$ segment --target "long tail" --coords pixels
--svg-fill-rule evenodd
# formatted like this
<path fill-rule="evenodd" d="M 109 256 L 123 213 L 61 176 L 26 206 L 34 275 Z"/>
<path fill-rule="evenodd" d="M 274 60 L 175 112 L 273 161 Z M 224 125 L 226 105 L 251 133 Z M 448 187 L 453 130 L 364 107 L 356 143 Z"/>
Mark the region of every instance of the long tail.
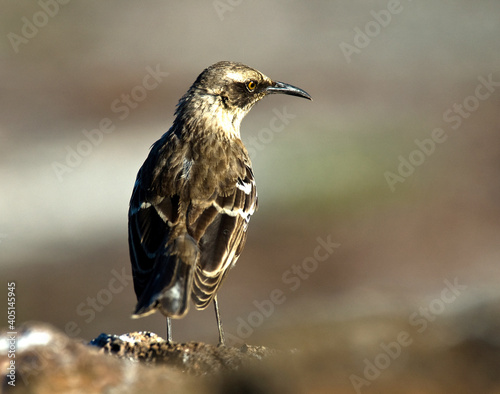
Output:
<path fill-rule="evenodd" d="M 164 316 L 175 318 L 182 318 L 188 311 L 193 281 L 199 250 L 195 240 L 187 234 L 185 234 L 176 238 L 173 242 L 166 246 L 162 252 L 158 253 L 149 276 L 148 284 L 142 293 L 139 299 L 134 313 L 132 317 L 137 318 L 152 314 L 157 308 Z"/>

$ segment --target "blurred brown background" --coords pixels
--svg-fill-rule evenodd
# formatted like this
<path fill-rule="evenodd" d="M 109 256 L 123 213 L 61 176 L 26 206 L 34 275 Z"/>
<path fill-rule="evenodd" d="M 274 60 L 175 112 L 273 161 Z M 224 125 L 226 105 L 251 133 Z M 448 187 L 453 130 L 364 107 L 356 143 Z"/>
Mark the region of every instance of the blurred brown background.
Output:
<path fill-rule="evenodd" d="M 259 104 L 242 123 L 242 136 L 252 154 L 261 207 L 251 222 L 245 250 L 219 295 L 225 329 L 236 338 L 244 320 L 255 325 L 244 342 L 287 347 L 278 334 L 296 326 L 308 328 L 357 316 L 395 314 L 406 318 L 424 306 L 440 316 L 456 313 L 484 302 L 495 303 L 498 296 L 500 246 L 500 3 L 494 1 L 387 2 L 383 1 L 234 2 L 74 1 L 63 4 L 48 2 L 3 2 L 0 18 L 0 182 L 0 266 L 3 282 L 16 281 L 18 322 L 37 320 L 51 323 L 74 336 L 89 340 L 102 332 L 119 333 L 148 329 L 164 336 L 164 319 L 158 314 L 137 321 L 128 318 L 136 302 L 130 275 L 127 239 L 127 208 L 135 177 L 153 142 L 170 127 L 176 103 L 203 69 L 219 60 L 241 61 L 276 79 L 301 87 L 313 96 L 314 102 L 273 95 Z M 216 342 L 217 332 L 212 307 L 173 323 L 173 339 Z M 439 303 L 446 281 L 466 286 L 453 301 Z M 418 163 L 397 182 L 390 186 L 386 179 L 388 171 L 397 177 L 401 159 Z M 259 308 L 276 288 L 283 297 L 263 319 Z M 319 238 L 337 244 L 323 261 L 314 260 Z M 442 129 L 440 143 L 427 143 L 427 154 L 417 152 L 416 140 L 429 140 L 436 128 Z M 142 87 L 144 77 L 156 68 L 157 86 L 148 91 Z M 98 127 L 108 117 L 115 128 L 111 133 L 84 133 Z M 272 119 L 283 111 L 291 115 L 282 124 Z M 285 126 L 278 132 L 268 132 L 272 125 Z"/>

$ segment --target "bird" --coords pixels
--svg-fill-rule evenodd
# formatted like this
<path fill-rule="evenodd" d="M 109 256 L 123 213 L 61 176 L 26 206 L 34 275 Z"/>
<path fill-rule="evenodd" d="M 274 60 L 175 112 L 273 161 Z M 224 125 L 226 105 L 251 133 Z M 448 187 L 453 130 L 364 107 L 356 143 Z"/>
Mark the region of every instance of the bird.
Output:
<path fill-rule="evenodd" d="M 240 137 L 240 122 L 258 101 L 271 94 L 285 94 L 312 100 L 310 95 L 298 87 L 271 79 L 255 69 L 238 62 L 220 61 L 204 69 L 177 104 L 172 125 L 152 146 L 146 159 L 138 172 L 130 201 L 128 216 L 128 230 L 129 250 L 137 303 L 132 318 L 143 317 L 158 311 L 166 317 L 167 342 L 172 343 L 171 319 L 185 317 L 191 303 L 200 311 L 213 302 L 219 336 L 219 346 L 226 346 L 217 298 L 217 293 L 229 271 L 235 264 L 245 244 L 249 219 L 257 209 L 258 199 L 251 159 Z"/>

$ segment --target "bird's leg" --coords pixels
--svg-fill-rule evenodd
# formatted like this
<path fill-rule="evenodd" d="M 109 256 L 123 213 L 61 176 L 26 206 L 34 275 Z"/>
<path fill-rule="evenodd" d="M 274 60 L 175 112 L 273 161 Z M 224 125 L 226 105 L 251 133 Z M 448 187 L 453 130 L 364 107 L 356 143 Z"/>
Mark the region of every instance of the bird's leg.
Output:
<path fill-rule="evenodd" d="M 218 328 L 219 336 L 219 346 L 225 346 L 225 341 L 223 329 L 218 306 L 217 296 L 215 296 L 214 299 L 214 303 L 216 319 Z"/>
<path fill-rule="evenodd" d="M 166 317 L 166 321 L 167 335 L 167 343 L 170 344 L 172 343 L 172 332 L 171 321 L 170 317 Z"/>

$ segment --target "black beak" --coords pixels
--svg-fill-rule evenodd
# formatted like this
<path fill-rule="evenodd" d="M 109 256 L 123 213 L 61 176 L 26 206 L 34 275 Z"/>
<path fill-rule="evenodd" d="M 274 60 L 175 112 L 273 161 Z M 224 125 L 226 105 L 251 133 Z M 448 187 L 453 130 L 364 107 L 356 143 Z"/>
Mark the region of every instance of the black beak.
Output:
<path fill-rule="evenodd" d="M 270 86 L 266 90 L 267 94 L 284 94 L 296 96 L 312 100 L 312 97 L 308 93 L 301 89 L 292 85 L 281 82 L 276 81 Z"/>

